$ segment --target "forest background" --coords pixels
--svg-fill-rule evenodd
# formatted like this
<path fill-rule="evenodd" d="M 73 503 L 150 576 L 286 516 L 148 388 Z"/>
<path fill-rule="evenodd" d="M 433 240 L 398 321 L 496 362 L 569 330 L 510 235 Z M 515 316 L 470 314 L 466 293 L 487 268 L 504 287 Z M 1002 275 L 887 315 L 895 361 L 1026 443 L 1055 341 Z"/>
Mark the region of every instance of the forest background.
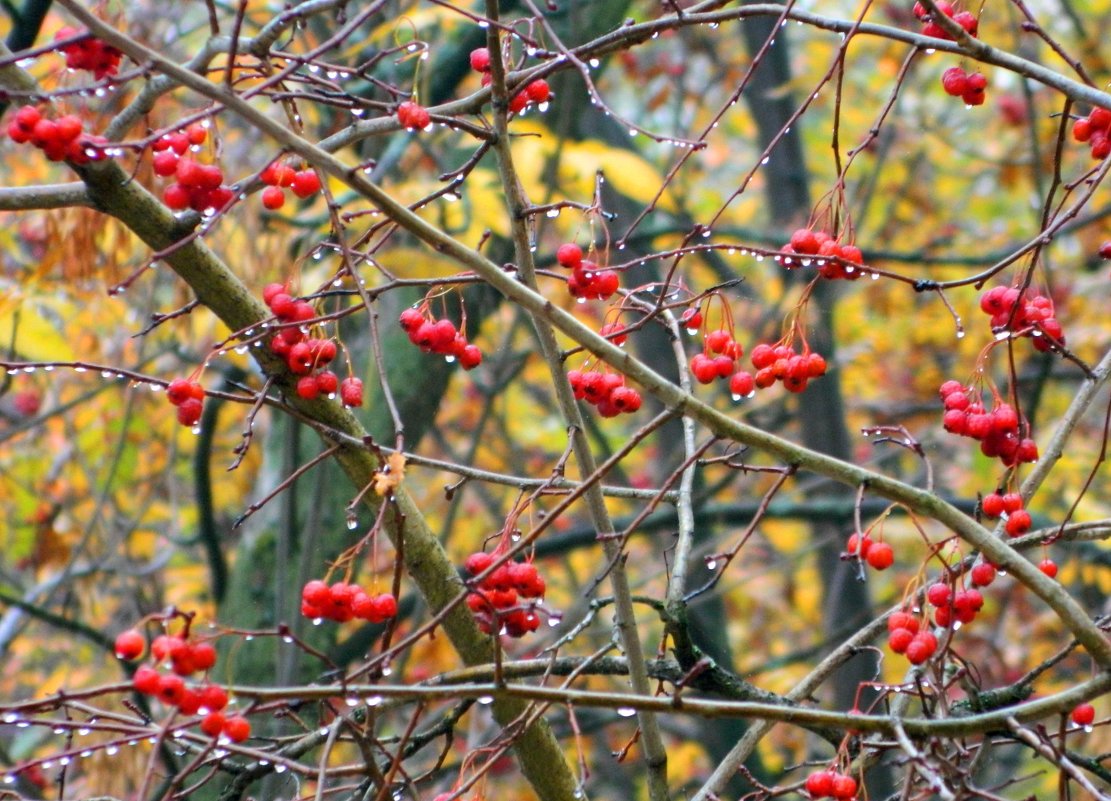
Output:
<path fill-rule="evenodd" d="M 1111 4 L 1094 0 L 944 2 L 402 2 L 6 2 L 2 2 L 0 189 L 0 771 L 8 791 L 39 798 L 652 798 L 1104 798 L 1109 792 L 1111 645 L 1106 638 L 1111 496 L 1105 459 L 1111 401 L 1108 42 Z M 339 622 L 354 601 L 313 581 L 360 585 L 367 599 L 358 619 Z M 430 326 L 445 319 L 453 333 L 439 344 Z M 519 566 L 514 580 L 480 553 Z"/>

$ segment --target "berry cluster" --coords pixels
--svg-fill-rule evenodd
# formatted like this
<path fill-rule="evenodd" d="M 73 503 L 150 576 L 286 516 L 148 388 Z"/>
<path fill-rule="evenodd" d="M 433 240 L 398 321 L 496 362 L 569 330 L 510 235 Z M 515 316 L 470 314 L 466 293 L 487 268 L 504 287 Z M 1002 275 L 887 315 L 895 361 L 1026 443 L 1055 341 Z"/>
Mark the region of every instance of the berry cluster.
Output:
<path fill-rule="evenodd" d="M 66 115 L 53 120 L 47 118 L 34 106 L 27 105 L 19 108 L 7 128 L 8 135 L 16 144 L 30 143 L 42 150 L 50 161 L 66 160 L 79 165 L 104 158 L 102 147 L 106 140 L 102 137 L 84 133 L 82 120 L 73 115 Z"/>
<path fill-rule="evenodd" d="M 289 293 L 287 283 L 270 283 L 263 289 L 263 299 L 280 322 L 289 323 L 270 340 L 271 351 L 285 359 L 290 372 L 300 377 L 296 385 L 296 392 L 301 398 L 312 400 L 321 395 L 332 397 L 338 391 L 345 406 L 361 406 L 363 398 L 363 385 L 361 379 L 349 377 L 340 382 L 334 372 L 323 368 L 335 359 L 338 351 L 335 343 L 327 339 L 309 338 L 302 325 L 316 316 L 315 308 L 308 301 L 293 298 Z"/>
<path fill-rule="evenodd" d="M 199 421 L 202 415 L 205 390 L 199 382 L 187 379 L 178 378 L 170 382 L 166 389 L 167 398 L 171 404 L 177 408 L 177 418 L 180 424 L 191 427 Z"/>
<path fill-rule="evenodd" d="M 161 177 L 175 177 L 175 182 L 168 184 L 163 191 L 163 199 L 167 206 L 174 210 L 192 209 L 199 212 L 222 209 L 234 198 L 234 192 L 228 187 L 223 185 L 224 176 L 219 166 L 212 164 L 203 164 L 185 155 L 190 146 L 199 146 L 207 140 L 207 130 L 199 124 L 193 124 L 183 133 L 167 134 L 154 142 L 152 148 L 155 152 L 153 167 L 155 174 Z"/>
<path fill-rule="evenodd" d="M 968 11 L 956 12 L 951 3 L 946 0 L 938 0 L 935 4 L 940 12 L 954 21 L 972 37 L 976 37 L 978 32 L 978 19 L 973 13 Z M 954 38 L 933 18 L 933 13 L 920 3 L 916 2 L 913 9 L 913 13 L 923 24 L 922 34 L 926 36 L 949 40 Z"/>
<path fill-rule="evenodd" d="M 139 693 L 157 698 L 167 705 L 175 707 L 184 715 L 204 714 L 199 726 L 203 732 L 212 737 L 222 736 L 233 742 L 241 742 L 250 736 L 250 723 L 240 715 L 226 717 L 222 712 L 228 704 L 227 691 L 218 685 L 209 683 L 193 686 L 187 685 L 183 678 L 199 672 L 207 672 L 215 665 L 217 657 L 215 647 L 208 641 L 192 641 L 180 636 L 163 634 L 155 638 L 151 645 L 151 655 L 155 664 L 138 667 L 132 678 L 132 687 Z M 145 649 L 145 639 L 139 631 L 132 629 L 119 634 L 114 642 L 117 657 L 130 661 L 138 659 Z M 158 669 L 168 662 L 171 672 L 165 673 Z"/>
<path fill-rule="evenodd" d="M 560 265 L 572 271 L 568 279 L 568 288 L 571 296 L 582 301 L 594 299 L 606 300 L 616 292 L 619 286 L 619 280 L 616 272 L 608 269 L 602 269 L 595 263 L 585 258 L 582 249 L 574 243 L 565 243 L 558 248 L 556 258 Z"/>
<path fill-rule="evenodd" d="M 547 102 L 551 96 L 550 86 L 545 79 L 535 79 L 526 85 L 523 90 L 513 96 L 508 105 L 508 110 L 513 113 L 518 113 L 522 111 L 531 103 L 539 104 Z M 472 51 L 469 58 L 471 68 L 482 75 L 482 86 L 488 86 L 492 80 L 490 72 L 491 68 L 491 60 L 489 50 L 483 46 Z"/>
<path fill-rule="evenodd" d="M 605 373 L 595 370 L 571 370 L 566 374 L 576 399 L 584 400 L 597 407 L 600 415 L 607 418 L 616 416 L 622 413 L 633 413 L 641 409 L 642 397 L 636 389 L 625 385 L 625 376 L 614 373 Z"/>
<path fill-rule="evenodd" d="M 921 630 L 921 622 L 919 618 L 907 611 L 899 611 L 891 614 L 887 621 L 889 634 L 888 645 L 894 653 L 905 655 L 911 664 L 918 665 L 924 663 L 935 653 L 938 645 L 937 637 L 930 630 Z"/>
<path fill-rule="evenodd" d="M 321 190 L 321 179 L 314 169 L 295 170 L 290 166 L 279 160 L 271 163 L 260 173 L 260 178 L 268 187 L 261 192 L 261 197 L 264 207 L 270 210 L 281 208 L 285 201 L 285 194 L 282 188 L 289 188 L 297 198 L 307 199 Z"/>
<path fill-rule="evenodd" d="M 753 347 L 750 357 L 753 365 L 757 370 L 754 379 L 755 386 L 762 389 L 771 386 L 777 381 L 781 381 L 787 390 L 794 393 L 800 393 L 805 389 L 810 379 L 821 377 L 827 370 L 826 360 L 819 353 L 811 351 L 807 345 L 801 353 L 795 352 L 790 344 L 781 343 L 774 345 L 762 343 Z"/>
<path fill-rule="evenodd" d="M 980 72 L 967 73 L 962 67 L 956 66 L 948 69 L 942 74 L 941 81 L 944 91 L 949 95 L 962 98 L 967 106 L 979 106 L 984 104 L 986 97 L 987 78 Z"/>
<path fill-rule="evenodd" d="M 1095 106 L 1087 117 L 1076 120 L 1073 125 L 1072 134 L 1075 141 L 1089 144 L 1092 157 L 1101 160 L 1111 155 L 1111 110 Z"/>
<path fill-rule="evenodd" d="M 983 595 L 976 588 L 954 591 L 946 582 L 936 582 L 926 589 L 926 601 L 935 608 L 933 619 L 936 626 L 947 628 L 955 621 L 965 624 L 970 623 L 983 607 L 984 601 Z"/>
<path fill-rule="evenodd" d="M 1020 536 L 1030 530 L 1032 526 L 1032 519 L 1030 514 L 1024 507 L 1024 503 L 1020 493 L 992 493 L 982 497 L 981 508 L 985 516 L 989 518 L 1005 518 L 1005 530 L 1012 537 Z"/>
<path fill-rule="evenodd" d="M 120 50 L 89 35 L 87 38 L 61 46 L 60 50 L 65 55 L 67 68 L 77 70 L 86 70 L 94 73 L 95 78 L 99 80 L 107 76 L 116 74 L 123 54 Z M 69 39 L 87 34 L 86 30 L 69 27 L 62 27 L 55 36 L 55 40 Z"/>
<path fill-rule="evenodd" d="M 1032 338 L 1034 347 L 1041 352 L 1050 352 L 1058 345 L 1064 345 L 1065 339 L 1062 326 L 1055 316 L 1055 310 L 1052 298 L 1039 294 L 1026 295 L 1018 288 L 998 286 L 983 293 L 980 298 L 980 309 L 991 317 L 992 331 L 1010 331 Z"/>
<path fill-rule="evenodd" d="M 529 606 L 522 606 L 518 603 L 523 599 L 527 601 L 541 599 L 546 591 L 546 583 L 536 567 L 531 561 L 506 563 L 495 569 L 473 588 L 467 599 L 468 606 L 474 614 L 480 629 L 487 634 L 502 631 L 512 637 L 518 638 L 539 628 L 539 615 Z M 497 553 L 474 552 L 465 560 L 464 568 L 473 576 L 483 573 L 494 563 Z"/>
<path fill-rule="evenodd" d="M 886 542 L 881 540 L 873 540 L 867 532 L 863 533 L 854 533 L 847 539 L 845 558 L 857 557 L 865 561 L 873 568 L 881 571 L 886 569 L 894 563 L 894 548 Z"/>
<path fill-rule="evenodd" d="M 1014 407 L 994 396 L 994 406 L 990 411 L 986 410 L 976 391 L 971 387 L 966 388 L 957 381 L 951 380 L 943 383 L 938 392 L 944 404 L 943 425 L 946 431 L 962 436 L 967 436 L 980 442 L 981 453 L 990 458 L 998 457 L 1007 468 L 1017 464 L 1035 462 L 1038 457 L 1038 449 L 1033 439 L 1021 436 L 1020 428 L 1026 428 L 1021 423 L 1019 415 Z"/>
<path fill-rule="evenodd" d="M 402 127 L 410 131 L 427 129 L 431 123 L 430 113 L 425 108 L 415 101 L 406 101 L 399 104 L 396 113 L 397 118 Z"/>
<path fill-rule="evenodd" d="M 464 370 L 471 370 L 481 364 L 482 352 L 476 345 L 469 343 L 464 333 L 458 330 L 451 320 L 444 318 L 438 320 L 428 315 L 427 307 L 409 308 L 402 312 L 399 319 L 400 326 L 408 335 L 411 342 L 423 351 L 444 355 L 448 362 L 457 359 Z"/>
<path fill-rule="evenodd" d="M 358 585 L 346 582 L 337 582 L 330 585 L 320 580 L 312 580 L 305 584 L 302 590 L 301 612 L 304 616 L 315 620 L 326 619 L 342 623 L 357 619 L 363 620 L 373 623 L 381 623 L 396 616 L 398 608 L 397 600 L 392 593 L 385 593 L 370 595 Z"/>
<path fill-rule="evenodd" d="M 793 232 L 788 244 L 781 249 L 783 253 L 817 257 L 818 271 L 821 275 L 829 279 L 838 279 L 857 280 L 864 272 L 861 268 L 853 266 L 862 264 L 863 258 L 861 250 L 854 245 L 841 243 L 829 233 L 823 230 L 815 231 L 809 228 L 800 228 Z M 805 264 L 790 258 L 784 258 L 782 263 L 788 270 Z M 843 262 L 852 263 L 847 265 Z"/>
<path fill-rule="evenodd" d="M 724 329 L 716 329 L 705 334 L 702 352 L 694 355 L 691 359 L 690 366 L 691 374 L 699 383 L 708 384 L 719 378 L 728 378 L 734 374 L 735 363 L 743 354 L 743 347 L 736 342 L 730 332 Z"/>
<path fill-rule="evenodd" d="M 810 774 L 807 778 L 805 784 L 806 791 L 811 798 L 822 798 L 829 797 L 844 800 L 855 798 L 858 788 L 858 782 L 851 777 L 834 770 L 826 770 Z"/>

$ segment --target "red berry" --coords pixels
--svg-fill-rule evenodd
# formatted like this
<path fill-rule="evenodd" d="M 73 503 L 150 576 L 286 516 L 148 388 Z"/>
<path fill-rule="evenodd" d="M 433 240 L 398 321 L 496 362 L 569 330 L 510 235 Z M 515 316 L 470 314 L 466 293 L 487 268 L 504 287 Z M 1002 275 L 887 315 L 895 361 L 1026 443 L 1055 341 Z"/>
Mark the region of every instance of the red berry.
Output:
<path fill-rule="evenodd" d="M 427 127 L 431 121 L 430 116 L 427 110 L 419 104 L 412 101 L 407 101 L 400 104 L 397 110 L 397 117 L 402 126 L 410 130 L 422 130 Z"/>
<path fill-rule="evenodd" d="M 474 49 L 470 54 L 470 65 L 475 71 L 482 72 L 486 72 L 490 70 L 491 55 L 488 49 L 484 47 Z"/>
<path fill-rule="evenodd" d="M 550 87 L 546 80 L 542 79 L 536 79 L 528 84 L 525 89 L 525 93 L 530 101 L 537 103 L 544 103 L 550 98 Z"/>
<path fill-rule="evenodd" d="M 944 91 L 951 96 L 962 96 L 968 89 L 968 76 L 964 69 L 958 66 L 947 69 L 942 75 L 941 80 Z"/>
<path fill-rule="evenodd" d="M 701 326 L 703 321 L 700 310 L 696 308 L 687 308 L 680 317 L 680 324 L 690 333 L 697 331 Z"/>
<path fill-rule="evenodd" d="M 338 390 L 339 384 L 338 377 L 332 371 L 326 370 L 316 374 L 315 378 L 318 390 L 321 394 L 330 395 L 334 394 Z"/>
<path fill-rule="evenodd" d="M 460 365 L 466 370 L 471 370 L 481 364 L 482 356 L 481 350 L 476 346 L 472 344 L 468 344 L 463 348 L 458 357 Z"/>
<path fill-rule="evenodd" d="M 312 400 L 318 397 L 320 391 L 315 376 L 305 375 L 298 380 L 296 387 L 296 392 L 299 397 L 308 400 Z"/>
<path fill-rule="evenodd" d="M 163 200 L 170 209 L 177 211 L 188 209 L 190 205 L 191 196 L 187 188 L 179 183 L 172 183 L 163 188 Z"/>
<path fill-rule="evenodd" d="M 265 208 L 271 210 L 276 210 L 282 207 L 285 201 L 285 193 L 280 187 L 274 186 L 268 186 L 262 191 L 261 196 L 262 202 Z"/>
<path fill-rule="evenodd" d="M 161 177 L 168 177 L 176 173 L 179 157 L 173 151 L 167 150 L 156 154 L 153 158 L 153 170 L 155 174 Z"/>
<path fill-rule="evenodd" d="M 750 396 L 755 390 L 755 380 L 751 373 L 744 371 L 740 371 L 733 374 L 730 379 L 730 391 L 735 400 Z"/>
<path fill-rule="evenodd" d="M 841 799 L 851 799 L 856 795 L 858 787 L 856 780 L 851 777 L 843 775 L 835 775 L 832 784 L 830 793 L 834 798 Z"/>
<path fill-rule="evenodd" d="M 1018 511 L 1022 509 L 1024 504 L 1021 495 L 1017 493 L 1009 493 L 1002 496 L 1004 511 L 1010 514 Z"/>
<path fill-rule="evenodd" d="M 226 723 L 226 717 L 219 711 L 210 711 L 202 720 L 200 724 L 200 728 L 202 732 L 210 737 L 217 737 L 221 734 Z"/>
<path fill-rule="evenodd" d="M 188 398 L 177 407 L 177 419 L 181 425 L 190 427 L 198 423 L 203 413 L 203 402 L 195 398 Z"/>
<path fill-rule="evenodd" d="M 201 703 L 201 708 L 208 710 L 210 712 L 218 712 L 226 707 L 228 700 L 227 692 L 221 687 L 212 683 L 203 687 L 199 692 Z"/>
<path fill-rule="evenodd" d="M 849 555 L 858 556 L 863 559 L 866 559 L 871 549 L 875 545 L 874 541 L 866 534 L 853 533 L 848 539 L 846 547 L 846 551 Z"/>
<path fill-rule="evenodd" d="M 353 377 L 347 377 L 340 383 L 340 397 L 343 404 L 349 407 L 358 407 L 363 405 L 363 383 L 359 378 Z"/>
<path fill-rule="evenodd" d="M 891 649 L 894 653 L 903 654 L 916 635 L 910 629 L 902 628 L 897 628 L 889 633 L 888 644 Z"/>
<path fill-rule="evenodd" d="M 1051 579 L 1056 577 L 1058 572 L 1058 566 L 1051 558 L 1044 558 L 1037 566 L 1042 573 Z"/>
<path fill-rule="evenodd" d="M 161 680 L 161 676 L 158 671 L 151 667 L 147 666 L 142 666 L 137 669 L 132 678 L 132 685 L 137 692 L 146 695 L 152 695 L 158 692 Z"/>
<path fill-rule="evenodd" d="M 201 145 L 207 140 L 207 131 L 205 127 L 199 123 L 193 123 L 185 130 L 185 135 L 188 141 L 192 145 Z"/>
<path fill-rule="evenodd" d="M 18 125 L 26 130 L 31 130 L 42 118 L 40 111 L 34 106 L 27 105 L 18 109 L 13 119 Z"/>
<path fill-rule="evenodd" d="M 889 633 L 901 628 L 909 630 L 913 633 L 917 633 L 920 627 L 919 619 L 907 611 L 895 611 L 888 618 L 887 624 Z"/>
<path fill-rule="evenodd" d="M 192 660 L 196 671 L 207 671 L 215 665 L 217 658 L 217 653 L 215 648 L 211 642 L 206 641 L 197 643 L 192 646 Z"/>
<path fill-rule="evenodd" d="M 1005 510 L 1003 497 L 997 493 L 992 493 L 982 497 L 981 506 L 984 515 L 990 518 L 998 518 Z"/>
<path fill-rule="evenodd" d="M 494 562 L 494 555 L 484 552 L 476 552 L 468 556 L 464 563 L 465 569 L 472 575 L 476 575 L 483 572 Z"/>
<path fill-rule="evenodd" d="M 572 243 L 565 243 L 558 248 L 556 255 L 557 262 L 564 267 L 573 269 L 581 264 L 583 259 L 583 251 L 579 245 Z"/>
<path fill-rule="evenodd" d="M 114 648 L 117 658 L 130 661 L 137 659 L 142 655 L 146 647 L 146 643 L 145 639 L 141 633 L 135 629 L 131 629 L 120 633 L 115 639 Z"/>
<path fill-rule="evenodd" d="M 733 339 L 729 332 L 723 329 L 717 329 L 706 334 L 705 339 L 706 346 L 713 353 L 720 354 L 724 352 L 727 346 L 733 342 Z"/>
<path fill-rule="evenodd" d="M 927 590 L 926 595 L 927 600 L 932 606 L 939 607 L 948 605 L 951 599 L 951 589 L 947 584 L 939 582 L 931 585 Z"/>
<path fill-rule="evenodd" d="M 1103 259 L 1107 260 L 1111 260 L 1111 239 L 1102 243 L 1098 251 L 1098 255 Z"/>
<path fill-rule="evenodd" d="M 226 719 L 223 728 L 223 734 L 230 740 L 237 743 L 246 740 L 250 735 L 251 727 L 249 721 L 245 718 L 241 716 L 233 716 Z"/>
<path fill-rule="evenodd" d="M 303 199 L 312 196 L 321 190 L 321 181 L 316 171 L 311 169 L 307 169 L 295 172 L 291 185 L 291 190 L 298 197 Z"/>
<path fill-rule="evenodd" d="M 894 552 L 892 546 L 885 542 L 875 542 L 868 551 L 866 559 L 870 566 L 877 570 L 884 570 L 892 565 L 894 561 Z"/>
<path fill-rule="evenodd" d="M 382 620 L 393 618 L 397 613 L 398 609 L 396 597 L 391 593 L 384 593 L 372 598 L 377 616 Z"/>
<path fill-rule="evenodd" d="M 155 694 L 165 703 L 174 706 L 178 705 L 185 694 L 186 690 L 184 682 L 180 676 L 171 674 L 160 676 L 158 686 Z"/>
<path fill-rule="evenodd" d="M 821 771 L 809 775 L 806 780 L 805 784 L 805 788 L 808 794 L 813 798 L 820 798 L 832 795 L 835 773 L 828 771 Z"/>
<path fill-rule="evenodd" d="M 790 242 L 790 246 L 796 253 L 803 254 L 817 254 L 821 243 L 813 230 L 809 229 L 798 229 L 791 235 Z"/>
<path fill-rule="evenodd" d="M 1029 513 L 1024 510 L 1018 510 L 1009 516 L 1005 525 L 1006 532 L 1011 536 L 1018 536 L 1027 532 L 1032 527 L 1032 519 Z"/>
<path fill-rule="evenodd" d="M 978 562 L 972 569 L 970 574 L 972 582 L 975 586 L 988 586 L 996 579 L 996 569 L 991 563 L 985 562 Z"/>
<path fill-rule="evenodd" d="M 1095 718 L 1095 709 L 1091 704 L 1083 703 L 1073 709 L 1070 716 L 1072 721 L 1077 725 L 1082 726 L 1088 726 L 1092 724 Z"/>

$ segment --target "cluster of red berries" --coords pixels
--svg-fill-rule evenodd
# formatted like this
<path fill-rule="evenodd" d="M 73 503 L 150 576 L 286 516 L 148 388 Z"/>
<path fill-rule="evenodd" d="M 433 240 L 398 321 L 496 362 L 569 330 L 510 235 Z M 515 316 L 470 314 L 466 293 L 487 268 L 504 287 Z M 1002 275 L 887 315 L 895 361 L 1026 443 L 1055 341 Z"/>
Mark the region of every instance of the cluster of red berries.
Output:
<path fill-rule="evenodd" d="M 513 96 L 508 105 L 508 110 L 513 113 L 518 113 L 522 111 L 531 103 L 541 104 L 547 102 L 551 96 L 550 86 L 545 79 L 535 79 L 526 85 L 523 90 Z M 488 86 L 491 81 L 490 67 L 491 60 L 489 50 L 483 46 L 472 51 L 470 55 L 470 64 L 473 70 L 482 74 L 482 86 Z"/>
<path fill-rule="evenodd" d="M 987 518 L 1005 518 L 1005 531 L 1012 537 L 1020 536 L 1030 530 L 1032 526 L 1032 518 L 1030 514 L 1024 507 L 1024 503 L 1020 493 L 991 493 L 983 497 L 980 507 Z"/>
<path fill-rule="evenodd" d="M 950 380 L 943 383 L 938 392 L 944 404 L 943 426 L 948 432 L 974 439 L 980 442 L 981 453 L 990 458 L 998 457 L 1005 466 L 1011 467 L 1017 464 L 1035 462 L 1038 457 L 1038 449 L 1033 439 L 1020 436 L 1020 418 L 1015 408 L 997 398 L 993 410 L 987 411 L 979 398 L 979 394 L 970 387 L 966 388 L 959 381 Z"/>
<path fill-rule="evenodd" d="M 180 424 L 191 427 L 199 421 L 202 415 L 205 390 L 199 382 L 187 379 L 178 378 L 170 382 L 166 389 L 167 398 L 171 404 L 177 408 L 177 418 Z"/>
<path fill-rule="evenodd" d="M 1111 110 L 1101 107 L 1094 107 L 1087 118 L 1076 119 L 1073 126 L 1072 134 L 1075 141 L 1089 144 L 1092 157 L 1101 160 L 1111 155 Z"/>
<path fill-rule="evenodd" d="M 753 348 L 750 357 L 753 365 L 757 370 L 754 379 L 755 387 L 761 389 L 771 386 L 777 381 L 781 381 L 787 390 L 794 393 L 801 393 L 811 379 L 823 376 L 827 369 L 827 362 L 821 354 L 811 351 L 806 346 L 801 353 L 796 352 L 791 345 L 782 343 L 771 345 L 762 342 Z"/>
<path fill-rule="evenodd" d="M 298 198 L 307 199 L 321 190 L 321 181 L 317 172 L 312 169 L 295 170 L 287 164 L 279 160 L 269 164 L 260 174 L 260 178 L 268 187 L 261 192 L 261 197 L 264 207 L 270 210 L 281 208 L 285 201 L 285 194 L 282 188 L 289 188 Z"/>
<path fill-rule="evenodd" d="M 973 13 L 968 11 L 956 12 L 952 4 L 944 0 L 938 0 L 935 4 L 940 12 L 954 21 L 972 37 L 976 37 L 978 32 L 978 19 Z M 916 2 L 913 9 L 913 13 L 923 24 L 922 34 L 926 36 L 949 40 L 954 39 L 934 18 L 932 12 L 920 3 Z"/>
<path fill-rule="evenodd" d="M 844 800 L 855 798 L 858 788 L 858 782 L 851 777 L 834 770 L 826 770 L 810 774 L 807 778 L 805 784 L 806 791 L 811 798 L 822 798 L 829 797 Z"/>
<path fill-rule="evenodd" d="M 690 362 L 690 370 L 692 375 L 699 383 L 708 384 L 719 378 L 729 378 L 734 375 L 737 360 L 743 355 L 743 348 L 727 329 L 716 329 L 705 334 L 703 342 L 703 351 L 693 356 Z M 747 391 L 734 391 L 734 394 L 744 396 L 750 394 L 755 385 L 754 380 Z M 685 324 L 690 324 L 690 319 Z"/>
<path fill-rule="evenodd" d="M 175 177 L 175 181 L 167 185 L 163 191 L 163 199 L 167 206 L 174 210 L 192 209 L 199 212 L 221 209 L 232 200 L 234 193 L 229 187 L 223 185 L 224 177 L 221 169 L 215 164 L 203 164 L 185 155 L 190 146 L 199 146 L 207 140 L 207 131 L 201 124 L 189 125 L 185 132 L 168 134 L 155 141 L 151 148 L 155 151 L 152 168 L 159 177 Z"/>
<path fill-rule="evenodd" d="M 633 413 L 641 409 L 642 397 L 636 389 L 625 385 L 625 376 L 615 373 L 605 373 L 595 370 L 580 371 L 572 370 L 566 374 L 576 399 L 584 400 L 597 407 L 599 414 L 604 417 L 614 417 L 622 413 Z"/>
<path fill-rule="evenodd" d="M 155 664 L 138 667 L 132 678 L 132 687 L 139 693 L 157 698 L 167 705 L 175 707 L 184 715 L 204 714 L 199 728 L 210 737 L 222 736 L 233 742 L 241 742 L 250 736 L 250 722 L 241 716 L 224 716 L 223 711 L 229 702 L 227 692 L 219 685 L 208 683 L 196 686 L 188 686 L 183 678 L 199 672 L 207 672 L 215 665 L 217 657 L 215 647 L 208 641 L 191 641 L 179 636 L 161 634 L 151 643 L 151 654 Z M 130 661 L 140 658 L 146 647 L 145 639 L 139 631 L 132 629 L 121 633 L 115 640 L 115 651 L 118 658 Z M 171 672 L 163 673 L 157 667 L 168 662 Z"/>
<path fill-rule="evenodd" d="M 948 69 L 942 74 L 941 81 L 944 91 L 949 95 L 962 98 L 967 106 L 979 106 L 984 104 L 986 97 L 987 78 L 980 72 L 967 73 L 962 67 L 956 66 Z"/>
<path fill-rule="evenodd" d="M 123 54 L 119 49 L 91 36 L 81 40 L 64 45 L 60 49 L 65 56 L 67 69 L 86 70 L 94 73 L 95 78 L 99 80 L 107 76 L 116 74 Z M 86 30 L 69 27 L 62 27 L 55 36 L 55 40 L 69 39 L 87 34 Z"/>
<path fill-rule="evenodd" d="M 585 259 L 582 249 L 575 243 L 565 243 L 558 248 L 556 258 L 558 263 L 572 272 L 567 281 L 571 296 L 582 301 L 595 299 L 606 300 L 616 292 L 619 286 L 618 274 L 614 270 L 600 268 L 595 262 Z"/>
<path fill-rule="evenodd" d="M 337 582 L 330 585 L 320 580 L 311 580 L 302 589 L 301 611 L 304 616 L 314 620 L 326 619 L 342 623 L 357 619 L 363 620 L 373 623 L 381 623 L 396 616 L 398 608 L 397 600 L 393 594 L 388 592 L 375 595 L 371 595 L 356 584 L 345 582 Z"/>
<path fill-rule="evenodd" d="M 467 599 L 468 606 L 474 614 L 479 627 L 486 634 L 502 631 L 512 637 L 519 638 L 539 627 L 539 615 L 528 605 L 522 606 L 519 602 L 541 599 L 546 591 L 546 584 L 535 565 L 531 561 L 506 563 L 495 569 L 473 588 Z M 479 551 L 471 554 L 464 562 L 465 569 L 473 576 L 483 573 L 494 563 L 497 554 Z"/>
<path fill-rule="evenodd" d="M 321 395 L 332 396 L 338 391 L 345 406 L 361 406 L 363 401 L 363 383 L 359 378 L 347 377 L 341 383 L 334 372 L 323 368 L 335 359 L 338 351 L 335 343 L 327 339 L 309 338 L 302 325 L 317 315 L 311 303 L 302 299 L 296 299 L 289 294 L 288 285 L 283 283 L 270 283 L 263 289 L 263 299 L 279 321 L 288 324 L 271 339 L 270 346 L 273 353 L 284 358 L 291 373 L 300 377 L 296 385 L 296 392 L 302 399 L 311 400 Z"/>
<path fill-rule="evenodd" d="M 430 114 L 425 108 L 415 101 L 406 101 L 399 104 L 396 113 L 397 118 L 402 127 L 411 130 L 424 130 L 430 125 L 431 121 Z"/>
<path fill-rule="evenodd" d="M 789 242 L 781 250 L 786 254 L 793 254 L 816 257 L 818 273 L 829 279 L 841 279 L 856 280 L 865 272 L 861 267 L 852 266 L 863 264 L 863 256 L 861 250 L 854 245 L 841 243 L 829 233 L 823 230 L 815 231 L 809 228 L 800 228 L 793 232 Z M 788 270 L 805 264 L 805 260 L 797 261 L 787 256 L 782 263 Z"/>
<path fill-rule="evenodd" d="M 854 533 L 847 539 L 845 557 L 856 557 L 865 561 L 873 568 L 881 571 L 886 569 L 894 563 L 894 548 L 886 542 L 881 540 L 873 540 L 867 532 L 864 533 Z"/>
<path fill-rule="evenodd" d="M 984 601 L 983 595 L 976 588 L 953 591 L 946 582 L 936 582 L 926 589 L 926 601 L 935 608 L 933 618 L 935 625 L 946 629 L 955 621 L 966 624 L 972 621 L 983 607 Z"/>
<path fill-rule="evenodd" d="M 85 133 L 82 120 L 73 115 L 66 115 L 54 120 L 45 118 L 36 106 L 27 105 L 19 108 L 7 128 L 8 135 L 16 144 L 30 143 L 42 150 L 50 161 L 67 160 L 75 164 L 83 164 L 104 158 L 102 146 L 106 140 L 102 137 Z"/>
<path fill-rule="evenodd" d="M 998 286 L 983 293 L 980 298 L 980 309 L 991 317 L 992 331 L 1012 331 L 1031 338 L 1036 349 L 1042 352 L 1050 352 L 1058 345 L 1064 345 L 1065 339 L 1062 326 L 1055 316 L 1055 310 L 1052 298 L 1039 294 L 1026 295 L 1017 288 Z"/>
<path fill-rule="evenodd" d="M 471 344 L 463 333 L 458 330 L 453 322 L 445 318 L 438 320 L 432 317 L 426 317 L 427 312 L 417 308 L 408 308 L 400 315 L 399 324 L 408 335 L 411 342 L 423 351 L 444 355 L 449 362 L 457 359 L 464 370 L 472 370 L 482 362 L 482 353 L 478 346 Z"/>
<path fill-rule="evenodd" d="M 921 630 L 921 622 L 918 617 L 906 611 L 898 611 L 891 614 L 887 622 L 889 634 L 888 645 L 894 653 L 904 655 L 911 664 L 918 665 L 928 660 L 936 651 L 938 644 L 936 636 L 930 630 Z"/>

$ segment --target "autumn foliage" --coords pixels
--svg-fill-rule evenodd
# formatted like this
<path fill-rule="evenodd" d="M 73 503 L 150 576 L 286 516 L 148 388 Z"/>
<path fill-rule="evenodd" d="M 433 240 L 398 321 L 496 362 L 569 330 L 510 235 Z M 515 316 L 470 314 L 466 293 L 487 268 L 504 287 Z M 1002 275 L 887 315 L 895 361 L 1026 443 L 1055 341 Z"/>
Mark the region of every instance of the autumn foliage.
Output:
<path fill-rule="evenodd" d="M 0 782 L 16 797 L 155 799 L 462 799 L 1103 798 L 1111 794 L 1108 617 L 1111 241 L 1111 100 L 1103 3 L 1067 3 L 1068 15 L 1027 4 L 896 0 L 807 4 L 553 0 L 115 4 L 28 0 L 0 16 L 0 421 Z"/>

